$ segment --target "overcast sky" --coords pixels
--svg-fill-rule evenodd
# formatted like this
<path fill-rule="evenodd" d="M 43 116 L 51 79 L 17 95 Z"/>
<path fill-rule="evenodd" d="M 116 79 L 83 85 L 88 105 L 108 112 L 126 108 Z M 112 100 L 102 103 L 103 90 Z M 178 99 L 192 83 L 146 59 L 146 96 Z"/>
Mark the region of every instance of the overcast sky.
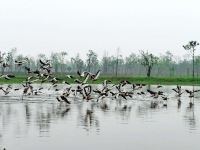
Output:
<path fill-rule="evenodd" d="M 40 53 L 44 53 L 49 54 L 53 51 L 61 51 L 66 50 L 70 56 L 74 56 L 76 53 L 80 52 L 83 59 L 88 49 L 91 49 L 98 53 L 101 57 L 107 50 L 109 55 L 116 54 L 117 47 L 120 47 L 120 53 L 125 56 L 133 52 L 138 52 L 138 50 L 148 50 L 151 52 L 156 54 L 163 53 L 168 50 L 172 51 L 176 55 L 182 55 L 185 53 L 182 45 L 186 43 L 190 40 L 195 40 L 200 41 L 200 0 L 97 0 L 31 0 L 0 0 L 0 50 L 8 50 L 14 47 L 18 48 L 18 52 L 27 55 L 36 55 Z"/>

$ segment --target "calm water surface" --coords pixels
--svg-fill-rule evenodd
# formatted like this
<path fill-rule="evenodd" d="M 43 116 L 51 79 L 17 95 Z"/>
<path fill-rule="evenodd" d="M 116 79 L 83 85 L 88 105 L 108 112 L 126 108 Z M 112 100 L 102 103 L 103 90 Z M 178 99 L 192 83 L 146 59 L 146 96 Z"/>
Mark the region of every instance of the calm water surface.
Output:
<path fill-rule="evenodd" d="M 171 149 L 178 150 L 199 150 L 200 146 L 200 99 L 197 94 L 194 102 L 195 104 L 193 108 L 189 108 L 189 99 L 186 94 L 181 98 L 182 102 L 180 107 L 177 106 L 177 98 L 173 97 L 175 92 L 171 91 L 172 86 L 166 86 L 164 89 L 170 98 L 168 101 L 168 106 L 164 108 L 162 102 L 157 109 L 150 108 L 150 101 L 153 99 L 149 97 L 137 96 L 129 100 L 118 100 L 104 99 L 104 101 L 98 103 L 94 102 L 83 102 L 76 98 L 69 107 L 64 104 L 59 104 L 56 100 L 54 95 L 46 95 L 27 97 L 22 101 L 18 95 L 4 96 L 1 95 L 0 100 L 0 145 L 4 146 L 8 150 L 40 150 L 44 149 L 53 150 L 57 149 L 62 150 L 70 149 L 77 150 L 81 149 L 94 150 L 108 150 L 112 149 L 119 150 L 123 149 L 130 150 L 136 149 L 137 150 L 167 150 Z M 184 88 L 193 88 L 191 87 L 181 87 Z"/>

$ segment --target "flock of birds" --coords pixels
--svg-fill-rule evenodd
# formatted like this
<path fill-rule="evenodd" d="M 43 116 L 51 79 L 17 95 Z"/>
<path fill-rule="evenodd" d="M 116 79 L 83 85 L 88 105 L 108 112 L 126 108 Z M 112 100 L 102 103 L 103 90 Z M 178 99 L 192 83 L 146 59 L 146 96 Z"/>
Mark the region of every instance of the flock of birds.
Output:
<path fill-rule="evenodd" d="M 65 103 L 68 105 L 70 105 L 72 101 L 72 97 L 78 97 L 83 100 L 88 101 L 95 101 L 97 102 L 102 101 L 107 98 L 114 99 L 122 99 L 126 100 L 133 99 L 134 96 L 148 96 L 152 98 L 150 106 L 152 108 L 156 108 L 159 102 L 163 101 L 163 106 L 167 106 L 167 101 L 169 98 L 166 93 L 162 92 L 162 85 L 158 85 L 154 90 L 147 88 L 146 84 L 138 84 L 132 83 L 126 80 L 119 81 L 117 84 L 113 84 L 111 80 L 104 80 L 103 83 L 97 86 L 89 83 L 95 83 L 99 78 L 101 71 L 99 70 L 95 73 L 84 71 L 83 72 L 77 71 L 77 75 L 73 76 L 65 73 L 65 78 L 64 80 L 55 76 L 53 73 L 53 69 L 50 60 L 39 60 L 40 66 L 39 64 L 39 69 L 33 70 L 29 67 L 26 66 L 28 59 L 22 60 L 15 60 L 15 64 L 19 67 L 23 67 L 27 73 L 26 80 L 22 82 L 21 87 L 13 87 L 12 85 L 8 85 L 5 87 L 1 85 L 0 89 L 4 95 L 8 95 L 12 91 L 22 91 L 22 97 L 30 95 L 37 95 L 44 94 L 43 90 L 46 89 L 42 85 L 45 83 L 51 83 L 47 90 L 54 90 L 60 94 L 55 96 L 57 101 L 60 103 Z M 183 93 L 187 93 L 190 100 L 189 104 L 192 108 L 193 103 L 190 99 L 194 98 L 194 94 L 200 91 L 200 90 L 194 90 L 185 89 L 183 90 L 181 86 L 177 85 L 177 87 L 172 89 L 175 93 L 175 97 L 177 97 L 178 106 L 182 105 L 181 104 L 181 97 Z M 14 74 L 1 74 L 0 78 L 4 78 L 6 80 L 10 80 L 16 77 Z M 0 60 L 0 63 L 5 70 L 10 65 Z M 40 84 L 39 88 L 34 87 L 34 83 Z M 69 79 L 74 81 L 75 84 L 70 84 Z M 62 88 L 59 88 L 59 84 L 63 84 Z"/>

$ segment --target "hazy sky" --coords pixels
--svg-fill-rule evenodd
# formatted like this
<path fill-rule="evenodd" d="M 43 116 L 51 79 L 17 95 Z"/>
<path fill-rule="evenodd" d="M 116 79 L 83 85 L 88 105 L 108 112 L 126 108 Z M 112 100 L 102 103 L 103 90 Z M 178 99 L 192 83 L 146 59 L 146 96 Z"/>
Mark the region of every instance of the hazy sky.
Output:
<path fill-rule="evenodd" d="M 200 41 L 200 0 L 113 0 L 42 0 L 0 0 L 0 50 L 8 50 L 14 47 L 17 47 L 19 53 L 31 55 L 36 55 L 40 53 L 45 53 L 50 54 L 51 51 L 60 51 L 65 50 L 72 56 L 79 52 L 81 53 L 81 57 L 84 57 L 87 50 L 91 49 L 98 53 L 101 57 L 106 49 L 109 55 L 116 54 L 117 47 L 120 47 L 120 53 L 126 55 L 139 50 L 148 50 L 156 54 L 163 53 L 167 50 L 173 51 L 174 54 L 181 55 L 185 53 L 181 46 L 191 40 L 195 40 Z"/>

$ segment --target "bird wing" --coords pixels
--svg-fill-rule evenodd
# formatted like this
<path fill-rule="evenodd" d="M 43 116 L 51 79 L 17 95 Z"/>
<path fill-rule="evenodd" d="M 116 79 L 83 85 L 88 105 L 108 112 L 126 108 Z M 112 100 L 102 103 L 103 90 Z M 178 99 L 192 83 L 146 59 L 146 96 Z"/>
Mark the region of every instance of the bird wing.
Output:
<path fill-rule="evenodd" d="M 100 70 L 99 69 L 95 75 L 94 80 L 98 79 L 98 78 L 100 74 Z"/>
<path fill-rule="evenodd" d="M 194 92 L 199 92 L 200 90 L 194 90 Z"/>
<path fill-rule="evenodd" d="M 179 92 L 175 89 L 171 89 L 174 91 L 177 93 Z"/>
<path fill-rule="evenodd" d="M 40 58 L 39 62 L 43 65 L 46 65 L 46 63 L 44 63 Z"/>
<path fill-rule="evenodd" d="M 190 94 L 192 92 L 186 89 L 185 91 Z"/>
<path fill-rule="evenodd" d="M 88 80 L 90 75 L 88 73 L 87 76 L 86 75 L 84 82 L 83 80 L 83 84 L 87 83 L 87 79 Z"/>
<path fill-rule="evenodd" d="M 77 73 L 81 78 L 81 74 L 79 70 L 78 69 Z"/>
<path fill-rule="evenodd" d="M 147 89 L 147 93 L 148 92 L 151 94 L 155 94 L 157 93 L 151 90 Z"/>

